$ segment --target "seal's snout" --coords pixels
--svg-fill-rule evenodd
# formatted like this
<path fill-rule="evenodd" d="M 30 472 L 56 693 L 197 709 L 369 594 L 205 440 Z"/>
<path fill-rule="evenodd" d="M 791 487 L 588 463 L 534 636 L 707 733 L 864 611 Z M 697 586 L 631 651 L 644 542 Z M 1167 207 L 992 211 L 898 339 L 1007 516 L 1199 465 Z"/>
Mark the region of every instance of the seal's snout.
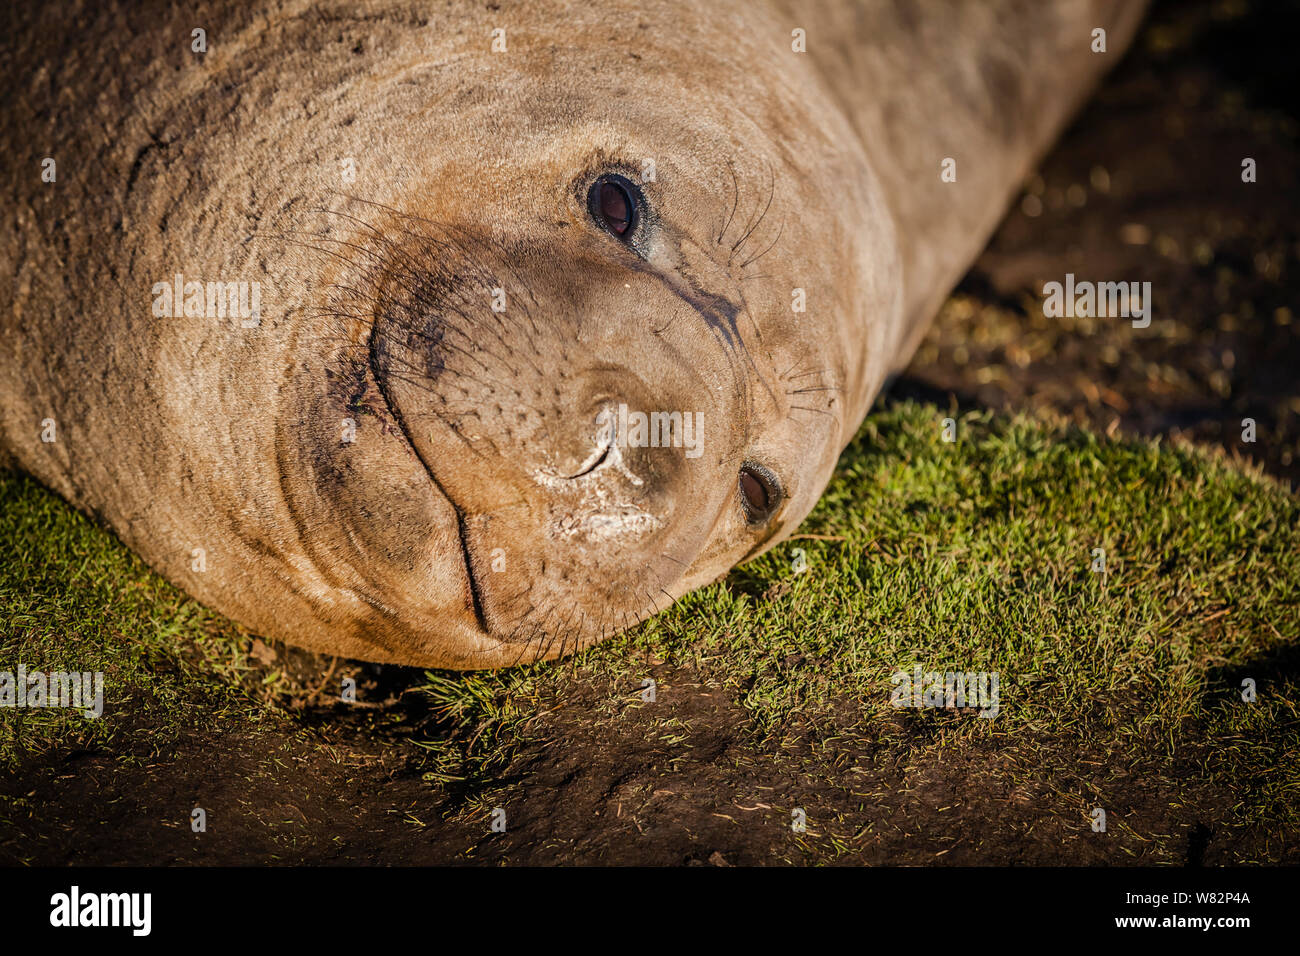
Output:
<path fill-rule="evenodd" d="M 371 349 L 373 371 L 389 406 L 435 488 L 455 509 L 466 580 L 466 606 L 487 636 L 503 641 L 558 654 L 627 627 L 670 602 L 669 592 L 695 559 L 728 495 L 719 462 L 718 448 L 711 446 L 731 411 L 718 403 L 722 390 L 707 387 L 694 363 L 684 361 L 669 338 L 656 335 L 665 308 L 690 309 L 651 280 L 596 263 L 577 265 L 586 283 L 567 275 L 530 279 L 526 291 L 511 290 L 505 312 L 494 311 L 492 289 L 508 285 L 494 274 L 467 276 L 468 267 L 440 263 L 436 271 L 402 278 L 376 318 Z M 572 299 L 586 289 L 617 290 L 616 304 Z"/>
<path fill-rule="evenodd" d="M 657 410 L 662 404 L 632 370 L 597 362 L 556 377 L 515 420 L 508 439 L 504 423 L 481 422 L 480 454 L 467 454 L 452 422 L 444 432 L 441 455 L 431 469 L 464 516 L 464 538 L 469 570 L 475 582 L 481 623 L 490 634 L 509 641 L 586 642 L 637 620 L 667 603 L 666 590 L 692 561 L 707 533 L 715 480 L 698 460 L 705 415 L 694 409 Z"/>
<path fill-rule="evenodd" d="M 575 472 L 570 474 L 539 467 L 533 474 L 534 481 L 552 498 L 549 504 L 550 518 L 545 531 L 553 539 L 579 541 L 592 544 L 623 542 L 642 537 L 664 526 L 673 513 L 671 495 L 655 493 L 661 489 L 647 488 L 645 480 L 629 467 L 628 431 L 625 425 L 620 431 L 620 410 L 626 410 L 626 403 L 604 405 L 594 419 L 594 446 Z"/>

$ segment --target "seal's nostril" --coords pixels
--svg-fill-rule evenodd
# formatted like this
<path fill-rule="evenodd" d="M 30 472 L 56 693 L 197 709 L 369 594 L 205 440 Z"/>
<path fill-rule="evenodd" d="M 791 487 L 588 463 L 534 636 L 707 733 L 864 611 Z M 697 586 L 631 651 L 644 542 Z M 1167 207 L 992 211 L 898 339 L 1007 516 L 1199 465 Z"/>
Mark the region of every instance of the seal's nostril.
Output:
<path fill-rule="evenodd" d="M 589 474 L 602 466 L 609 458 L 612 442 L 607 442 L 582 465 L 576 473 L 564 477 L 571 480 L 579 478 Z"/>
<path fill-rule="evenodd" d="M 580 478 L 590 474 L 605 464 L 617 439 L 617 425 L 609 409 L 605 409 L 595 418 L 599 428 L 596 438 L 596 448 L 578 467 L 573 474 L 559 476 L 568 480 Z"/>

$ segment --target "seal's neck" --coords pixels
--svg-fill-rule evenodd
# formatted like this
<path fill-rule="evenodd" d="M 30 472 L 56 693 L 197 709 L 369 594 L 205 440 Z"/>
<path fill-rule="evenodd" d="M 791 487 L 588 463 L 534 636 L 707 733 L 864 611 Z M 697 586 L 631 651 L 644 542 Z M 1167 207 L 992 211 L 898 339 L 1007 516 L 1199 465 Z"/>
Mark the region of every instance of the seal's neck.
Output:
<path fill-rule="evenodd" d="M 915 0 L 905 3 L 858 3 L 845 0 L 776 0 L 789 19 L 806 30 L 809 60 L 846 114 L 883 185 L 896 222 L 904 271 L 905 332 L 896 354 L 899 365 L 905 365 L 934 313 L 990 236 L 1021 183 L 1103 73 L 1117 61 L 1133 36 L 1146 3 L 1129 0 L 1079 0 L 1067 3 L 1023 3 L 1012 0 Z M 1095 29 L 1106 30 L 1106 52 L 1093 52 Z"/>

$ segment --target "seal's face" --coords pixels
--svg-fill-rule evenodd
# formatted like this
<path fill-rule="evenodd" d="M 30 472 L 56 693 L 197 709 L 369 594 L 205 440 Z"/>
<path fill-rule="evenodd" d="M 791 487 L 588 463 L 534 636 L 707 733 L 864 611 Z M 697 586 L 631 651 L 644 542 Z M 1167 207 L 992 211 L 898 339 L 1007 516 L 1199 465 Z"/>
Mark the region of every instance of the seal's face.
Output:
<path fill-rule="evenodd" d="M 366 288 L 346 309 L 372 312 L 367 361 L 383 403 L 428 476 L 429 494 L 445 498 L 454 514 L 455 555 L 439 554 L 445 572 L 454 559 L 467 585 L 456 613 L 477 642 L 469 666 L 556 656 L 628 627 L 788 534 L 813 506 L 829 475 L 866 383 L 845 387 L 861 356 L 845 346 L 839 310 L 864 308 L 855 258 L 863 255 L 862 242 L 846 226 L 846 205 L 867 203 L 855 171 L 797 156 L 745 117 L 673 109 L 668 88 L 644 110 L 550 79 L 524 99 L 551 106 L 528 114 L 461 116 L 466 130 L 488 129 L 421 174 L 428 193 L 356 211 Z"/>

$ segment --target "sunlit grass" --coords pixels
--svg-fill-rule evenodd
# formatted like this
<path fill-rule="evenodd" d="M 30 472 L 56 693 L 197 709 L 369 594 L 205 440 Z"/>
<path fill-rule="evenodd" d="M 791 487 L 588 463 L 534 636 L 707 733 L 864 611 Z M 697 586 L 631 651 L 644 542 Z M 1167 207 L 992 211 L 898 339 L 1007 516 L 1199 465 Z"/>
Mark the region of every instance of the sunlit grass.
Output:
<path fill-rule="evenodd" d="M 1033 773 L 1042 739 L 1100 741 L 1105 752 L 1168 755 L 1188 739 L 1206 745 L 1199 772 L 1226 785 L 1237 801 L 1228 813 L 1294 825 L 1300 817 L 1300 721 L 1293 655 L 1300 633 L 1300 509 L 1294 496 L 1251 469 L 1205 451 L 1138 440 L 1111 440 L 1040 420 L 975 413 L 959 418 L 956 442 L 942 441 L 940 410 L 904 401 L 876 411 L 847 451 L 829 488 L 796 537 L 625 635 L 568 661 L 479 674 L 427 673 L 421 686 L 439 730 L 418 738 L 429 785 L 461 787 L 468 807 L 539 733 L 538 716 L 580 693 L 589 700 L 588 720 L 614 722 L 653 660 L 687 669 L 740 703 L 756 747 L 780 747 L 793 735 L 809 745 L 814 758 L 889 736 L 891 675 L 900 670 L 997 672 L 1001 705 L 996 721 L 944 710 L 914 714 L 933 727 L 932 748 L 994 734 L 1009 752 L 1008 773 Z M 113 750 L 115 734 L 144 735 L 158 749 L 182 729 L 255 714 L 275 704 L 247 690 L 248 638 L 159 579 L 112 537 L 25 478 L 0 474 L 0 668 L 103 670 L 108 676 L 108 710 L 98 722 L 61 710 L 0 710 L 0 763 L 12 767 L 54 752 L 92 746 Z M 1241 681 L 1256 675 L 1258 700 L 1242 701 Z M 664 724 L 664 741 L 683 740 L 689 729 Z M 1095 572 L 1096 548 L 1105 551 L 1105 573 Z"/>

